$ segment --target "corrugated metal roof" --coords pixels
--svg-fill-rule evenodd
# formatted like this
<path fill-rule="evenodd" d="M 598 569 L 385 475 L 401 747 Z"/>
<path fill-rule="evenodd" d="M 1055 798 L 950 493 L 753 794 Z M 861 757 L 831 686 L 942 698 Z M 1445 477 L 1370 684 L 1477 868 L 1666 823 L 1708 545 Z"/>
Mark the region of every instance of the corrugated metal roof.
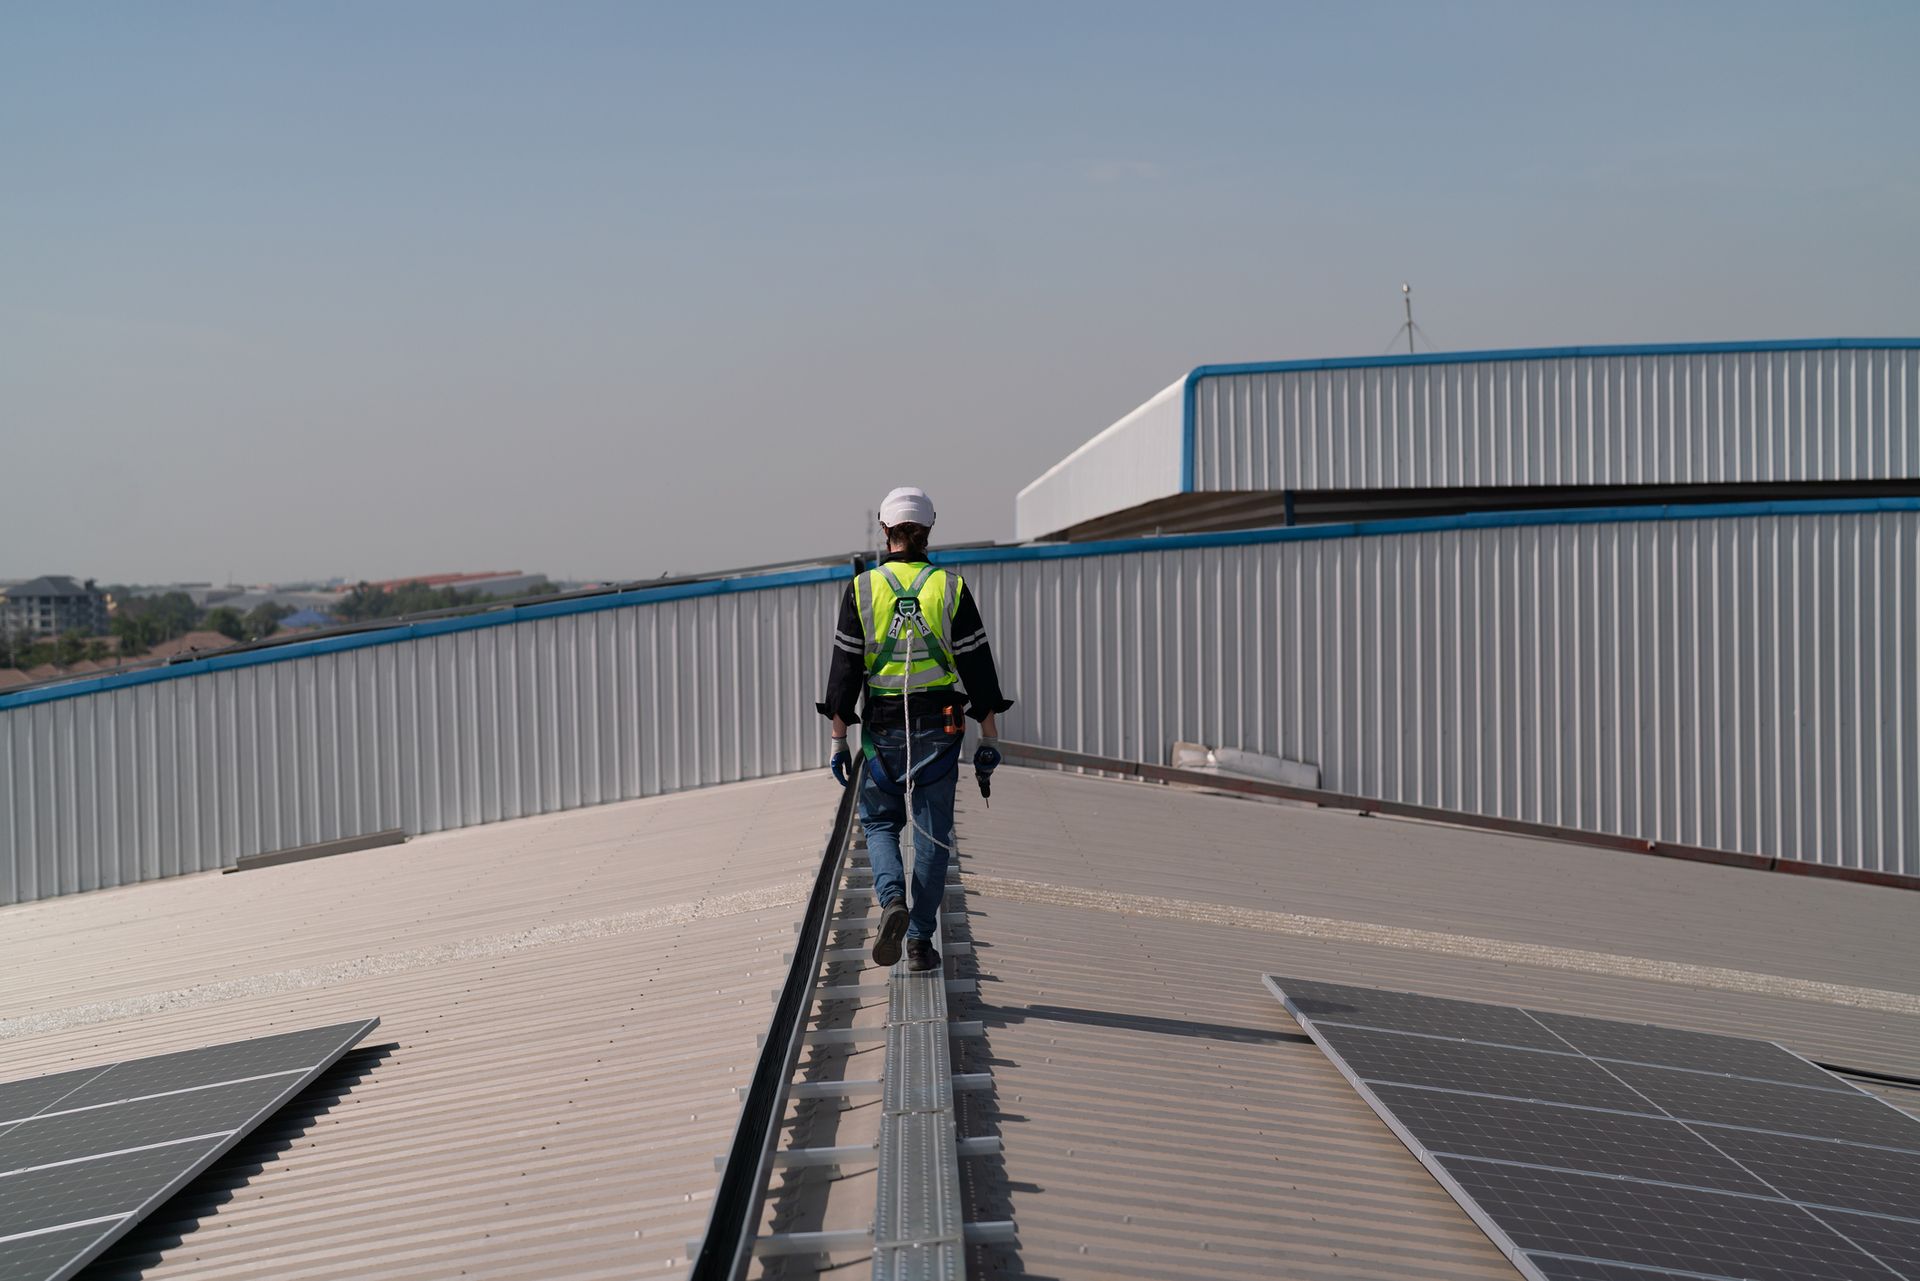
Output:
<path fill-rule="evenodd" d="M 973 1216 L 1015 1218 L 1019 1253 L 975 1251 L 981 1271 L 1069 1277 L 1513 1277 L 1514 1271 L 1260 986 L 1263 970 L 1778 1039 L 1817 1058 L 1897 1072 L 1920 1071 L 1920 1016 L 1770 993 L 1769 979 L 1867 989 L 1881 1006 L 1920 1008 L 1920 895 L 1798 880 L 1453 829 L 1283 807 L 1163 788 L 1025 771 L 1003 771 L 990 812 L 963 797 L 961 828 L 982 993 L 977 1011 L 959 1000 L 957 1017 L 982 1017 L 988 1036 L 965 1046 L 955 1071 L 991 1069 L 995 1089 L 961 1131 L 1002 1135 L 1004 1156 L 972 1164 Z M 1669 962 L 1675 981 L 1620 976 L 1581 959 L 1592 954 Z M 1486 942 L 1484 959 L 1465 947 L 1430 951 L 1433 936 Z M 1501 945 L 1524 945 L 1560 965 L 1516 963 Z M 1317 923 L 1347 922 L 1405 932 L 1341 931 Z M 1735 991 L 1732 970 L 1755 980 Z"/>
<path fill-rule="evenodd" d="M 955 1017 L 981 1019 L 985 1037 L 955 1042 L 955 1071 L 991 1073 L 992 1091 L 959 1096 L 961 1134 L 1001 1136 L 1002 1155 L 962 1162 L 969 1218 L 1014 1218 L 1019 1246 L 975 1249 L 975 1275 L 1511 1279 L 1512 1269 L 1261 987 L 1266 971 L 1776 1038 L 1814 1057 L 1893 1072 L 1920 1072 L 1920 894 L 1754 873 L 1043 771 L 1006 770 L 989 811 L 962 792 L 960 829 L 973 955 L 951 958 L 950 974 L 979 976 L 980 997 L 954 997 Z M 834 794 L 811 774 L 516 821 L 234 876 L 200 875 L 9 908 L 0 917 L 0 1079 L 361 1015 L 379 1014 L 378 1043 L 103 1260 L 100 1277 L 672 1276 L 699 1229 L 754 1049 Z M 859 1167 L 782 1175 L 768 1217 L 782 1229 L 863 1226 L 873 1215 L 873 1171 Z M 872 1135 L 872 1102 L 795 1104 L 789 1138 L 800 1144 L 854 1144 Z M 877 1048 L 812 1052 L 802 1067 L 813 1077 L 876 1075 Z M 837 1006 L 823 1023 L 872 1023 L 881 1012 L 872 1001 Z M 805 1259 L 781 1259 L 768 1275 L 805 1275 Z"/>
<path fill-rule="evenodd" d="M 226 876 L 205 874 L 7 909 L 0 947 L 0 1080 L 372 1014 L 383 1020 L 367 1048 L 110 1252 L 92 1277 L 515 1277 L 672 1275 L 683 1269 L 738 1109 L 730 1087 L 749 1073 L 805 884 L 830 818 L 831 787 L 812 776 L 647 800 L 416 839 L 411 844 Z"/>

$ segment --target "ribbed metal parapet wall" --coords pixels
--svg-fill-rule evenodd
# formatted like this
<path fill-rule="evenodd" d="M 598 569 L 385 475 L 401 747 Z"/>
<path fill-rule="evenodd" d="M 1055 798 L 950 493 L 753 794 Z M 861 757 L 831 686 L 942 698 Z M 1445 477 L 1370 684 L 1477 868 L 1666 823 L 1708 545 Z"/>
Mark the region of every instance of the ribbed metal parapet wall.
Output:
<path fill-rule="evenodd" d="M 1161 762 L 1177 738 L 1314 761 L 1331 790 L 1532 821 L 1872 870 L 1920 874 L 1920 499 L 1861 502 L 1509 514 L 1050 547 L 970 550 L 943 557 L 975 586 L 1016 708 L 1005 720 L 1009 737 L 1072 750 Z M 846 569 L 820 568 L 769 578 L 744 578 L 326 640 L 55 690 L 0 695 L 0 901 L 12 902 L 230 865 L 238 856 L 392 828 L 424 832 L 825 765 L 825 733 L 815 712 Z"/>
<path fill-rule="evenodd" d="M 381 633 L 264 652 L 200 674 L 161 673 L 118 688 L 24 704 L 18 694 L 0 702 L 0 904 L 233 865 L 240 856 L 385 829 L 422 833 L 824 765 L 825 736 L 813 707 L 847 570 L 814 571 L 815 582 L 721 593 L 698 587 L 676 598 L 611 608 L 609 599 L 534 608 L 525 622 L 461 619 L 409 629 L 426 634 L 380 643 Z"/>
<path fill-rule="evenodd" d="M 1175 739 L 1227 745 L 1318 763 L 1328 789 L 1513 818 L 1881 871 L 1920 873 L 1920 512 L 1909 508 L 1847 514 L 1624 521 L 1601 512 L 1578 524 L 1414 522 L 1439 528 L 1384 537 L 1351 537 L 1332 529 L 1167 540 L 1184 548 L 963 566 L 994 632 L 1008 687 L 1023 699 L 1006 732 L 1027 742 L 1159 762 Z"/>
<path fill-rule="evenodd" d="M 1193 391 L 1191 489 L 1197 491 L 1652 485 L 1885 479 L 1920 477 L 1920 348 L 1850 348 L 1681 351 L 1394 362 L 1198 373 Z"/>

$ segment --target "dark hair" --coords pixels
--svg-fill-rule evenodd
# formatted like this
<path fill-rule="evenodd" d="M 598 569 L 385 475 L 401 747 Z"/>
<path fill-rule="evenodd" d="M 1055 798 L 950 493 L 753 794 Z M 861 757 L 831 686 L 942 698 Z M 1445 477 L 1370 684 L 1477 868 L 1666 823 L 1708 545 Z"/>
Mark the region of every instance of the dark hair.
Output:
<path fill-rule="evenodd" d="M 917 558 L 923 558 L 927 555 L 930 527 L 909 522 L 903 522 L 890 526 L 883 526 L 889 540 L 889 550 L 896 550 L 895 544 L 905 544 L 897 549 Z"/>

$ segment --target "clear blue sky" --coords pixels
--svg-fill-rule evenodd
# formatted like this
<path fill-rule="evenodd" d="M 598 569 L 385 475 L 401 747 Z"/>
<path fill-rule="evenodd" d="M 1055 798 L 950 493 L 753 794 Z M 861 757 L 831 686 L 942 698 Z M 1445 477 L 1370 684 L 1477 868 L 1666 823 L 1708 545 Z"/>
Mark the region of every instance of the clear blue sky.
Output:
<path fill-rule="evenodd" d="M 760 9 L 624 4 L 65 4 L 3 0 L 0 30 L 0 578 L 61 571 L 111 580 L 368 576 L 492 567 L 623 578 L 847 549 L 885 488 L 917 482 L 935 494 L 947 540 L 1010 536 L 1013 493 L 1069 449 L 1198 361 L 1379 353 L 1399 323 L 1399 281 L 1413 281 L 1418 319 L 1440 347 L 1920 333 L 1919 4 L 778 5 Z"/>

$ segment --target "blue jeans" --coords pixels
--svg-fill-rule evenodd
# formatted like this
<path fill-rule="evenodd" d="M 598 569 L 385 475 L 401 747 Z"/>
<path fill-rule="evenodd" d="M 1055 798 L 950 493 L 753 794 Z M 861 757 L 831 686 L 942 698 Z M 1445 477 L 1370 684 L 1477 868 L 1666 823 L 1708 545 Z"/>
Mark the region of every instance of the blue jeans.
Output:
<path fill-rule="evenodd" d="M 954 802 L 959 760 L 957 737 L 937 728 L 912 730 L 913 783 L 912 792 L 915 858 L 907 938 L 931 939 L 935 931 L 937 913 L 942 901 L 953 833 Z M 877 899 L 881 904 L 906 895 L 900 840 L 906 821 L 906 799 L 902 787 L 906 764 L 907 731 L 899 729 L 874 730 L 863 726 L 863 738 L 874 745 L 877 757 L 868 761 L 859 796 L 859 814 L 866 836 Z"/>

